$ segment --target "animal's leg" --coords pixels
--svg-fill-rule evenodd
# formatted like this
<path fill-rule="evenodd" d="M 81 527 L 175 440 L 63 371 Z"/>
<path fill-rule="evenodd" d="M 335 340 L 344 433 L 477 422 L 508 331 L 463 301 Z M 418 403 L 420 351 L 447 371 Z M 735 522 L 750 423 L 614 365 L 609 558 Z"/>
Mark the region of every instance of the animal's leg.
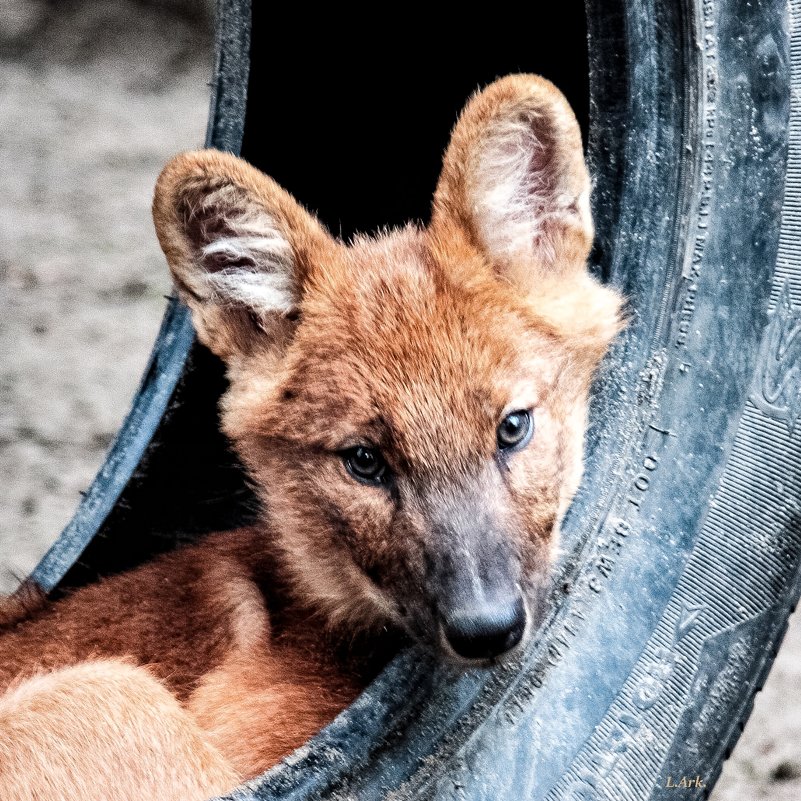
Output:
<path fill-rule="evenodd" d="M 200 801 L 226 792 L 237 784 L 239 777 L 217 750 L 204 739 L 202 732 L 163 685 L 144 669 L 119 661 L 107 660 L 88 662 L 22 680 L 0 696 L 0 788 L 3 801 L 137 801 L 145 798 L 160 801 Z"/>

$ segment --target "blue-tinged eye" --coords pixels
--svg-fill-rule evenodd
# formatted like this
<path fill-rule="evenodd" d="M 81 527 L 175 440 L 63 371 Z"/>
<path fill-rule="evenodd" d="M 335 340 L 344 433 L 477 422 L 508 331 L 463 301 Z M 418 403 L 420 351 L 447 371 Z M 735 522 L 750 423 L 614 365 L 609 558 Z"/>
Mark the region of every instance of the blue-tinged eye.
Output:
<path fill-rule="evenodd" d="M 500 423 L 497 430 L 497 439 L 498 447 L 502 450 L 524 447 L 529 442 L 533 433 L 534 425 L 531 412 L 524 410 L 518 410 L 510 413 Z"/>

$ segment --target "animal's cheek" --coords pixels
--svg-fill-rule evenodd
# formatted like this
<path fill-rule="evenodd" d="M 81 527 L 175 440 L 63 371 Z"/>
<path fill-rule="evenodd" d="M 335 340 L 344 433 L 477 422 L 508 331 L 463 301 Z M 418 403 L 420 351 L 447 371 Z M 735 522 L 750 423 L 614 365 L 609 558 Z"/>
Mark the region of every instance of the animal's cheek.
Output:
<path fill-rule="evenodd" d="M 324 516 L 337 528 L 337 536 L 354 551 L 354 555 L 359 562 L 370 557 L 371 552 L 387 546 L 394 510 L 394 503 L 389 493 L 383 486 L 371 486 L 360 483 L 349 475 L 338 458 L 332 456 L 318 464 L 308 486 L 306 501 L 310 508 Z"/>
<path fill-rule="evenodd" d="M 527 448 L 513 455 L 503 473 L 505 488 L 504 496 L 510 527 L 518 532 L 520 541 L 524 543 L 539 543 L 550 540 L 558 515 L 564 477 L 559 445 L 555 439 L 543 439 L 539 442 L 530 444 Z"/>
<path fill-rule="evenodd" d="M 265 496 L 292 494 L 295 490 L 306 489 L 314 482 L 315 473 L 319 468 L 319 461 L 309 449 L 294 446 L 279 439 L 273 439 L 248 432 L 234 442 L 235 447 L 257 489 Z"/>
<path fill-rule="evenodd" d="M 536 498 L 546 503 L 558 494 L 563 472 L 565 455 L 557 427 L 553 425 L 539 425 L 529 445 L 519 451 L 512 453 L 504 459 L 501 472 L 510 494 L 524 499 L 528 503 L 533 503 Z"/>
<path fill-rule="evenodd" d="M 392 519 L 391 503 L 385 499 L 375 498 L 353 498 L 343 503 L 340 495 L 339 517 L 341 524 L 341 536 L 354 553 L 356 560 L 361 564 L 373 563 L 394 546 L 391 527 Z"/>
<path fill-rule="evenodd" d="M 391 532 L 393 505 L 388 493 L 381 488 L 362 485 L 341 470 L 336 458 L 323 453 L 321 458 L 311 456 L 301 463 L 296 460 L 290 465 L 278 458 L 264 461 L 258 481 L 263 484 L 263 495 L 271 518 L 287 535 L 296 538 L 299 531 L 315 551 L 309 554 L 309 560 L 327 553 L 328 560 L 344 557 L 347 564 L 355 564 L 370 576 L 388 559 L 393 547 Z"/>

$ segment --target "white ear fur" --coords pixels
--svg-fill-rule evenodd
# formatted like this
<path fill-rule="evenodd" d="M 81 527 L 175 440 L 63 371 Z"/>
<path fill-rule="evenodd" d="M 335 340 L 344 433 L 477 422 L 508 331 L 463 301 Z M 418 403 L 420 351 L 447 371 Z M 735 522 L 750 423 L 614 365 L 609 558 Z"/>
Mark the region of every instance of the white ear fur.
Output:
<path fill-rule="evenodd" d="M 455 126 L 445 157 L 434 201 L 432 225 L 460 227 L 500 271 L 513 281 L 523 281 L 529 289 L 539 276 L 583 271 L 592 241 L 593 229 L 589 204 L 590 183 L 583 157 L 579 125 L 564 96 L 548 81 L 535 75 L 511 75 L 497 81 L 471 98 Z"/>
<path fill-rule="evenodd" d="M 200 258 L 205 270 L 201 275 L 213 302 L 225 305 L 241 305 L 258 315 L 275 313 L 288 314 L 296 309 L 297 301 L 294 276 L 295 268 L 291 245 L 278 229 L 268 212 L 260 210 L 248 210 L 226 217 L 209 227 L 224 231 L 223 235 L 212 237 L 201 249 Z M 220 208 L 219 193 L 226 190 L 219 190 L 207 198 L 202 205 Z"/>
<path fill-rule="evenodd" d="M 521 259 L 552 263 L 559 255 L 556 251 L 558 240 L 548 234 L 553 227 L 575 226 L 592 238 L 592 228 L 589 200 L 590 183 L 587 177 L 580 191 L 570 191 L 572 187 L 561 175 L 560 154 L 550 151 L 555 145 L 540 138 L 537 131 L 549 122 L 538 118 L 541 112 L 531 109 L 514 117 L 497 119 L 490 123 L 477 153 L 470 196 L 473 202 L 473 213 L 477 231 L 486 249 L 498 259 L 505 262 Z"/>
<path fill-rule="evenodd" d="M 222 358 L 229 362 L 262 347 L 279 353 L 290 341 L 297 317 L 304 282 L 311 265 L 324 261 L 336 244 L 319 222 L 269 177 L 237 157 L 217 151 L 209 150 L 181 154 L 170 161 L 161 173 L 154 193 L 153 216 L 159 240 L 168 262 L 179 294 L 191 309 L 199 339 Z"/>

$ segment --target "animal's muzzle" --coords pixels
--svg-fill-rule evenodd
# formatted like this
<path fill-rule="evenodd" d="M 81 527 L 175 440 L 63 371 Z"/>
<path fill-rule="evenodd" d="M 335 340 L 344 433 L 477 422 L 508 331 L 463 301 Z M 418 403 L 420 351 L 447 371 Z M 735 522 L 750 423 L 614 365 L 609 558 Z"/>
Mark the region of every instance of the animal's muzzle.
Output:
<path fill-rule="evenodd" d="M 459 657 L 470 660 L 486 660 L 503 655 L 519 644 L 525 632 L 527 616 L 525 604 L 521 596 L 504 601 L 452 611 L 442 620 L 442 630 L 447 643 Z"/>

